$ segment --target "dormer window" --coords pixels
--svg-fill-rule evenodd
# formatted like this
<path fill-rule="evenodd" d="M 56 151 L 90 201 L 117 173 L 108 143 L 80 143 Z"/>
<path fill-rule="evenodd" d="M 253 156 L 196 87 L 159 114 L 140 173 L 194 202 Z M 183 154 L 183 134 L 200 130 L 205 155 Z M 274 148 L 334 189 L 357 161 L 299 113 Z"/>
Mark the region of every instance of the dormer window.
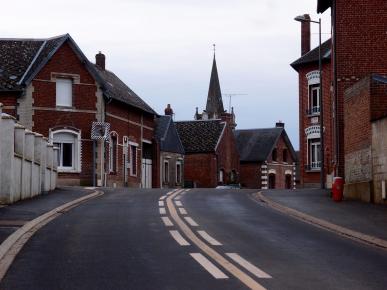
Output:
<path fill-rule="evenodd" d="M 61 78 L 57 78 L 56 81 L 56 106 L 61 107 L 72 107 L 73 103 L 73 99 L 72 88 L 73 83 L 72 79 Z"/>

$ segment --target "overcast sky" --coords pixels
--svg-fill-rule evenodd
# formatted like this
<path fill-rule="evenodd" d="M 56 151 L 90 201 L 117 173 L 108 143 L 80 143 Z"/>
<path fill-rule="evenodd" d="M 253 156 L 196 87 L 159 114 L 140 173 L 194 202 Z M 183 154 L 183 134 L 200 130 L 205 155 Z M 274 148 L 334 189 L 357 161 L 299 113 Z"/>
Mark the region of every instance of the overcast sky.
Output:
<path fill-rule="evenodd" d="M 213 55 L 212 44 L 216 43 L 216 56 L 221 87 L 223 94 L 248 94 L 233 97 L 232 102 L 236 116 L 237 129 L 273 127 L 276 121 L 283 120 L 294 147 L 299 148 L 298 131 L 298 75 L 288 64 L 300 56 L 300 23 L 293 21 L 294 17 L 308 12 L 314 20 L 319 18 L 316 12 L 317 0 L 240 0 L 236 1 L 226 0 L 104 0 L 85 1 L 79 0 L 55 1 L 50 0 L 36 1 L 19 0 L 2 2 L 0 22 L 0 37 L 17 37 L 40 38 L 69 33 L 90 60 L 94 62 L 96 52 L 101 51 L 106 55 L 106 67 L 117 74 L 123 80 L 161 115 L 168 102 L 172 105 L 177 120 L 192 120 L 196 106 L 201 111 L 205 108 Z M 323 40 L 330 38 L 329 17 L 329 10 L 323 14 Z M 312 47 L 318 46 L 318 25 L 312 25 Z M 224 98 L 224 106 L 228 110 L 228 98 Z"/>

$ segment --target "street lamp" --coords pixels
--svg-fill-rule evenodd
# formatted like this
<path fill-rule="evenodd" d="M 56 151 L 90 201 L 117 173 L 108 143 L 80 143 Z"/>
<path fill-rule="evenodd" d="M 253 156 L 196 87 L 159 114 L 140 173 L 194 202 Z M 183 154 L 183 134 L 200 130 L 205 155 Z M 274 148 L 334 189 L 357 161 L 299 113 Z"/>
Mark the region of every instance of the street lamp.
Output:
<path fill-rule="evenodd" d="M 320 179 L 320 183 L 321 189 L 325 189 L 324 166 L 324 133 L 323 118 L 323 114 L 324 110 L 323 110 L 322 79 L 322 64 L 321 41 L 321 19 L 320 17 L 318 21 L 314 21 L 308 18 L 303 15 L 302 15 L 295 17 L 294 20 L 300 22 L 306 22 L 317 23 L 319 26 L 319 76 L 320 80 L 319 85 L 319 94 L 320 116 L 320 154 L 321 160 Z"/>

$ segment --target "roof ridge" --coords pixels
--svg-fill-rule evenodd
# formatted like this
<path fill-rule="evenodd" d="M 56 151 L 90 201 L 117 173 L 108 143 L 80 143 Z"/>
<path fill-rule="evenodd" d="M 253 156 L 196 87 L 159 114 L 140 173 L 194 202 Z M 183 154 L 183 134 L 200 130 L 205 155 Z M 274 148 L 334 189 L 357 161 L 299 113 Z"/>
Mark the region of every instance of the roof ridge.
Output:
<path fill-rule="evenodd" d="M 1 38 L 0 36 L 0 41 L 45 41 L 60 38 L 68 35 L 68 33 L 62 35 L 46 38 L 26 38 Z"/>
<path fill-rule="evenodd" d="M 223 121 L 220 119 L 209 119 L 205 120 L 201 119 L 199 120 L 186 120 L 174 121 L 175 123 L 184 122 L 210 122 L 219 121 Z"/>

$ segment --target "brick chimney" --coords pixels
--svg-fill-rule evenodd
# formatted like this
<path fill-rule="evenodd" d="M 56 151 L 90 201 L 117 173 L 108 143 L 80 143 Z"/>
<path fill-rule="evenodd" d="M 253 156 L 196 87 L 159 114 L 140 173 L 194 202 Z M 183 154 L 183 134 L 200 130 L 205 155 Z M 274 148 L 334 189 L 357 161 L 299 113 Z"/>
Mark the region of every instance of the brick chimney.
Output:
<path fill-rule="evenodd" d="M 173 116 L 173 109 L 172 109 L 170 104 L 167 104 L 167 106 L 164 111 L 165 113 L 165 115 Z"/>
<path fill-rule="evenodd" d="M 276 128 L 284 128 L 285 126 L 284 121 L 283 123 L 280 119 L 280 121 L 276 122 Z"/>
<path fill-rule="evenodd" d="M 302 21 L 301 24 L 301 56 L 302 56 L 311 50 L 311 41 L 310 22 L 308 21 Z M 304 14 L 305 19 L 311 20 L 309 14 Z"/>
<path fill-rule="evenodd" d="M 96 59 L 96 64 L 101 70 L 105 70 L 105 55 L 100 52 L 98 54 L 97 53 L 95 57 Z"/>

